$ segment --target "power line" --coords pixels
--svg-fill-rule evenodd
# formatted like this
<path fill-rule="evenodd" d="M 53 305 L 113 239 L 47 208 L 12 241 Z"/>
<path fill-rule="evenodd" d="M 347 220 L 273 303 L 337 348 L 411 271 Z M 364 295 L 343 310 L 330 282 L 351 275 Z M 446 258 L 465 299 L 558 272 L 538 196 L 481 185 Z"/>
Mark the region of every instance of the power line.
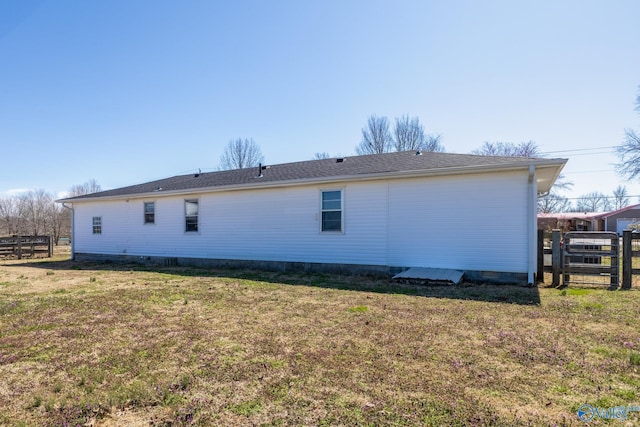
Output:
<path fill-rule="evenodd" d="M 591 196 L 587 194 L 587 195 L 576 197 L 568 197 L 560 196 L 558 197 L 563 199 L 570 200 L 589 200 L 614 199 L 612 200 L 621 199 L 629 199 L 637 197 L 640 197 L 640 195 L 627 195 L 623 197 L 609 196 L 605 195 L 601 195 Z"/>
<path fill-rule="evenodd" d="M 599 173 L 608 172 L 615 173 L 616 171 L 612 169 L 608 169 L 604 170 L 588 170 L 584 171 L 562 172 L 563 175 L 581 174 L 592 173 Z"/>
<path fill-rule="evenodd" d="M 596 151 L 588 153 L 582 153 L 572 154 L 570 155 L 573 159 L 573 157 L 584 156 L 596 155 L 607 154 L 612 154 L 611 151 Z"/>
<path fill-rule="evenodd" d="M 605 146 L 601 147 L 595 147 L 578 149 L 562 150 L 546 151 L 539 154 L 545 154 L 564 153 L 579 152 L 584 151 L 603 150 L 607 150 L 616 148 L 618 146 Z"/>

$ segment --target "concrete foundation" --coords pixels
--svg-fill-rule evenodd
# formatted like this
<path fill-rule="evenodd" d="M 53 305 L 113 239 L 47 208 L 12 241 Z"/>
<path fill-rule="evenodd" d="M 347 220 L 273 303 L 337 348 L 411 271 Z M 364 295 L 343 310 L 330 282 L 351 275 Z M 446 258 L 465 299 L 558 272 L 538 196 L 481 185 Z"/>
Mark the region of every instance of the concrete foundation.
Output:
<path fill-rule="evenodd" d="M 207 268 L 218 268 L 247 269 L 286 272 L 304 272 L 353 275 L 365 275 L 390 279 L 393 276 L 409 269 L 411 267 L 396 267 L 373 265 L 316 263 L 248 260 L 213 259 L 201 258 L 169 257 L 97 254 L 85 253 L 74 253 L 74 260 L 83 261 L 123 263 L 130 263 L 144 265 L 167 266 L 189 266 Z M 508 284 L 517 285 L 528 285 L 527 273 L 519 273 L 465 270 L 463 281 L 478 283 Z"/>

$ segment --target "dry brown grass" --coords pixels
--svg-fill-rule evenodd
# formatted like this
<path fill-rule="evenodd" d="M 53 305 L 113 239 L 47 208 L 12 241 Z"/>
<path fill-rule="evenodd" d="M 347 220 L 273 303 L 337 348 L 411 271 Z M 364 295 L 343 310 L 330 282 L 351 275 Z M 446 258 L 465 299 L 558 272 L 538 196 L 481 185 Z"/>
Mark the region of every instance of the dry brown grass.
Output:
<path fill-rule="evenodd" d="M 141 267 L 74 263 L 62 259 L 0 262 L 0 425 L 165 425 L 582 425 L 575 412 L 583 402 L 597 406 L 640 405 L 640 292 L 590 289 L 546 289 L 494 286 L 427 287 L 394 285 L 370 278 L 177 268 L 145 269 Z M 630 413 L 629 422 L 640 422 L 638 413 Z"/>

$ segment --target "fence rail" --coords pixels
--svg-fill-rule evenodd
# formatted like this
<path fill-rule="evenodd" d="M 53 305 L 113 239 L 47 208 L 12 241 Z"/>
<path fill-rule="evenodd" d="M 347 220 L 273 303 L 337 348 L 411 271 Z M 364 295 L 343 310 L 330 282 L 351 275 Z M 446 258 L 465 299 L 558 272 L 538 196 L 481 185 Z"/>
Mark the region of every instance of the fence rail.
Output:
<path fill-rule="evenodd" d="M 608 284 L 610 289 L 631 289 L 634 275 L 640 276 L 640 233 L 634 233 L 630 230 L 624 230 L 622 238 L 616 233 L 608 232 L 570 232 L 562 234 L 560 230 L 554 230 L 550 233 L 539 229 L 538 238 L 538 265 L 537 282 L 544 282 L 545 272 L 552 272 L 552 286 L 567 285 L 571 283 L 579 283 L 604 285 Z"/>
<path fill-rule="evenodd" d="M 53 249 L 52 246 L 52 240 L 50 236 L 11 236 L 9 237 L 0 237 L 0 257 L 16 257 L 21 260 L 24 256 L 34 257 L 38 254 L 46 254 L 46 256 L 51 257 Z"/>

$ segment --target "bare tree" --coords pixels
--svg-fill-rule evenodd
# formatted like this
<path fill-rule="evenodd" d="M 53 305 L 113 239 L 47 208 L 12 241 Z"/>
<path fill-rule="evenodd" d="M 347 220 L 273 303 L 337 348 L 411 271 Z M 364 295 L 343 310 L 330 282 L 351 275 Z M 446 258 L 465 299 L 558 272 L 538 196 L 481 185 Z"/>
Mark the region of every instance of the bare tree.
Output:
<path fill-rule="evenodd" d="M 606 212 L 612 210 L 612 206 L 611 202 L 607 196 L 600 192 L 595 191 L 590 193 L 580 196 L 576 202 L 575 210 L 579 212 Z"/>
<path fill-rule="evenodd" d="M 618 185 L 618 187 L 614 190 L 613 194 L 614 202 L 614 209 L 616 210 L 624 208 L 630 204 L 630 198 L 626 186 Z"/>
<path fill-rule="evenodd" d="M 11 235 L 18 234 L 20 231 L 23 220 L 23 214 L 22 216 L 20 201 L 16 196 L 12 197 L 0 198 L 0 235 L 5 234 Z"/>
<path fill-rule="evenodd" d="M 392 137 L 389 128 L 388 118 L 381 116 L 371 115 L 368 119 L 366 127 L 362 129 L 362 140 L 356 147 L 356 152 L 361 155 L 370 154 L 377 154 L 389 152 L 392 144 Z"/>
<path fill-rule="evenodd" d="M 42 189 L 31 191 L 19 197 L 23 205 L 27 228 L 27 232 L 35 236 L 48 234 L 51 230 L 51 214 L 54 204 L 53 196 Z"/>
<path fill-rule="evenodd" d="M 619 174 L 630 180 L 638 180 L 640 177 L 640 135 L 631 129 L 625 129 L 625 137 L 622 145 L 616 147 L 615 152 L 619 158 L 620 162 L 616 164 L 616 168 Z M 638 94 L 636 98 L 636 105 L 635 110 L 640 113 L 640 85 Z"/>
<path fill-rule="evenodd" d="M 440 135 L 425 135 L 424 128 L 417 117 L 410 118 L 407 114 L 395 119 L 395 124 L 393 134 L 392 148 L 396 151 L 401 151 L 414 150 L 442 152 L 444 148 L 440 143 Z"/>
<path fill-rule="evenodd" d="M 94 193 L 102 191 L 102 189 L 95 179 L 91 179 L 83 184 L 73 185 L 69 190 L 69 197 L 73 197 L 85 195 Z"/>
<path fill-rule="evenodd" d="M 313 157 L 312 160 L 318 160 L 327 159 L 331 158 L 331 155 L 329 153 L 325 152 L 316 152 Z"/>
<path fill-rule="evenodd" d="M 56 243 L 61 235 L 70 235 L 70 212 L 54 202 L 54 196 L 42 189 L 0 199 L 0 235 L 6 234 L 13 235 L 51 235 Z"/>
<path fill-rule="evenodd" d="M 435 134 L 429 134 L 425 136 L 425 141 L 423 146 L 422 151 L 431 152 L 444 152 L 445 150 L 444 146 L 441 143 L 441 134 L 433 135 Z"/>
<path fill-rule="evenodd" d="M 393 133 L 394 138 L 393 143 L 395 151 L 420 150 L 425 139 L 424 128 L 420 123 L 418 117 L 411 118 L 407 115 L 403 115 L 402 117 L 396 118 Z"/>
<path fill-rule="evenodd" d="M 524 157 L 541 157 L 539 149 L 536 143 L 532 140 L 517 144 L 510 142 L 484 142 L 480 148 L 472 151 L 472 154 L 492 156 Z"/>
<path fill-rule="evenodd" d="M 66 236 L 71 237 L 71 219 L 70 210 L 63 207 L 63 205 L 57 203 L 53 203 L 50 212 L 50 230 L 49 232 L 53 238 L 53 242 L 57 245 L 60 237 Z"/>
<path fill-rule="evenodd" d="M 566 197 L 560 195 L 554 192 L 551 192 L 547 194 L 538 198 L 538 213 L 552 213 L 567 212 L 572 209 L 572 205 L 570 200 Z"/>
<path fill-rule="evenodd" d="M 219 169 L 223 170 L 242 169 L 256 166 L 265 161 L 260 148 L 253 139 L 247 139 L 237 138 L 237 139 L 229 141 L 221 157 Z"/>
<path fill-rule="evenodd" d="M 624 143 L 620 146 L 616 147 L 615 151 L 620 161 L 616 166 L 618 173 L 622 175 L 629 180 L 637 180 L 640 176 L 640 135 L 633 130 L 629 129 L 626 129 Z"/>

